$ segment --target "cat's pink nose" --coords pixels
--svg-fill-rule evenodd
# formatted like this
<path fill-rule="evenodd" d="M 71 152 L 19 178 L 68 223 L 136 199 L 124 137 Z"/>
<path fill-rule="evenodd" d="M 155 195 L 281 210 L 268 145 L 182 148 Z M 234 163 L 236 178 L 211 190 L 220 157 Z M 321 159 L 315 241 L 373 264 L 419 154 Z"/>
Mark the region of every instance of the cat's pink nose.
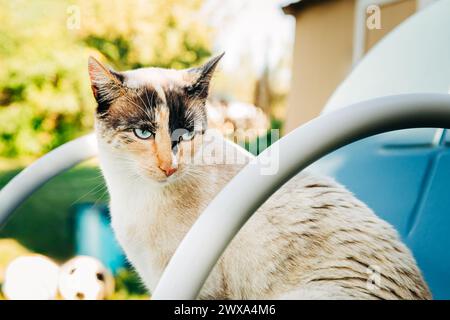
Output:
<path fill-rule="evenodd" d="M 177 170 L 177 168 L 170 167 L 165 169 L 161 168 L 165 173 L 166 176 L 168 177 L 174 174 Z"/>

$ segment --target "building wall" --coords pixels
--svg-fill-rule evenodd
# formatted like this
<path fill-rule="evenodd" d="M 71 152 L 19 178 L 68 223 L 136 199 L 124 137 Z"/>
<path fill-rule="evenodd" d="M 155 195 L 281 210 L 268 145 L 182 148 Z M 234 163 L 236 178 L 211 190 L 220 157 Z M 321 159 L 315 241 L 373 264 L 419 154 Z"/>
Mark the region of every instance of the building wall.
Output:
<path fill-rule="evenodd" d="M 381 12 L 382 29 L 366 30 L 365 53 L 369 50 L 380 40 L 388 33 L 394 29 L 398 25 L 407 18 L 416 12 L 417 8 L 417 0 L 404 0 L 396 2 L 388 3 L 380 6 Z"/>
<path fill-rule="evenodd" d="M 417 0 L 399 0 L 381 4 L 381 30 L 368 30 L 365 25 L 355 26 L 356 0 L 334 0 L 332 1 L 318 1 L 293 13 L 296 19 L 296 27 L 291 87 L 288 99 L 285 127 L 285 133 L 290 131 L 319 115 L 327 100 L 351 70 L 353 62 L 354 28 L 365 28 L 364 40 L 361 44 L 364 53 L 374 46 L 378 41 L 418 9 Z"/>
<path fill-rule="evenodd" d="M 296 27 L 292 76 L 290 93 L 288 97 L 288 106 L 286 115 L 285 132 L 289 132 L 301 124 L 317 116 L 331 94 L 352 67 L 352 46 L 354 11 L 354 0 L 337 0 L 314 4 L 296 13 Z"/>

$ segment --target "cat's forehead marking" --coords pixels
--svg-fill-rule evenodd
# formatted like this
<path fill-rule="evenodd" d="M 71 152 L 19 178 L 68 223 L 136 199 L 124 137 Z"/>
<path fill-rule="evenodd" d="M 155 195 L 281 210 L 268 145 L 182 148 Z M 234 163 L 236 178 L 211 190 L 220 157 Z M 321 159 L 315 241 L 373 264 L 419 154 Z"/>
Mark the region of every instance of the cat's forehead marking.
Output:
<path fill-rule="evenodd" d="M 162 102 L 162 104 L 167 106 L 166 91 L 170 91 L 180 87 L 183 87 L 188 85 L 192 79 L 192 76 L 184 70 L 180 70 L 156 68 L 142 68 L 123 72 L 125 79 L 124 85 L 131 88 L 147 87 L 154 90 Z"/>
<path fill-rule="evenodd" d="M 134 88 L 145 86 L 158 87 L 167 88 L 168 89 L 174 86 L 182 86 L 187 85 L 191 77 L 189 75 L 186 71 L 182 70 L 167 69 L 157 68 L 143 68 L 122 72 L 125 76 L 125 84 L 127 87 Z"/>
<path fill-rule="evenodd" d="M 104 115 L 103 120 L 108 127 L 117 130 L 133 127 L 147 127 L 153 132 L 163 125 L 167 127 L 167 132 L 172 132 L 177 129 L 185 128 L 191 130 L 195 124 L 194 121 L 199 120 L 206 123 L 206 115 L 203 109 L 202 99 L 191 99 L 186 89 L 198 80 L 198 74 L 185 70 L 180 70 L 153 68 L 143 68 L 120 73 L 123 77 L 122 82 L 124 86 L 134 90 L 125 90 L 125 94 L 121 98 L 114 101 L 110 107 L 108 113 Z"/>
<path fill-rule="evenodd" d="M 155 114 L 155 118 L 158 123 L 164 124 L 164 126 L 168 124 L 169 120 L 169 109 L 166 107 L 159 107 L 161 108 L 157 108 Z"/>
<path fill-rule="evenodd" d="M 162 105 L 166 107 L 167 109 L 167 104 L 166 95 L 162 86 L 156 84 L 153 86 L 155 90 L 162 102 Z"/>

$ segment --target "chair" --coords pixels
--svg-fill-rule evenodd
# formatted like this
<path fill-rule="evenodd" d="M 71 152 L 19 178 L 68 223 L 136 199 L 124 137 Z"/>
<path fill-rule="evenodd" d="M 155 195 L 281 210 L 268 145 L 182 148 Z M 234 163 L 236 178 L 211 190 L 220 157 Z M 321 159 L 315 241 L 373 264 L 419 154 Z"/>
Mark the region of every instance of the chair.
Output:
<path fill-rule="evenodd" d="M 209 205 L 193 226 L 176 251 L 164 273 L 153 295 L 153 299 L 195 299 L 212 268 L 228 244 L 246 221 L 265 200 L 294 175 L 317 160 L 337 149 L 360 139 L 389 131 L 419 127 L 450 128 L 450 96 L 446 93 L 413 93 L 386 96 L 381 92 L 374 98 L 353 104 L 347 103 L 341 87 L 328 105 L 348 106 L 328 112 L 293 131 L 260 154 L 255 161 L 244 168 L 218 195 Z M 0 191 L 0 226 L 22 201 L 49 179 L 64 170 L 87 158 L 94 156 L 97 153 L 93 134 L 70 142 L 54 150 L 37 161 L 18 175 Z M 408 33 L 407 24 L 424 15 L 429 15 L 434 18 L 443 17 L 438 13 L 450 9 L 449 2 L 443 1 L 402 25 L 404 32 Z M 278 171 L 271 175 L 260 175 L 267 163 L 278 165 Z M 384 40 L 373 50 L 383 50 Z M 425 88 L 414 92 L 425 92 L 429 88 Z M 399 31 L 392 35 L 403 36 Z M 357 67 L 353 74 L 359 72 Z M 363 61 L 359 67 L 365 66 Z"/>

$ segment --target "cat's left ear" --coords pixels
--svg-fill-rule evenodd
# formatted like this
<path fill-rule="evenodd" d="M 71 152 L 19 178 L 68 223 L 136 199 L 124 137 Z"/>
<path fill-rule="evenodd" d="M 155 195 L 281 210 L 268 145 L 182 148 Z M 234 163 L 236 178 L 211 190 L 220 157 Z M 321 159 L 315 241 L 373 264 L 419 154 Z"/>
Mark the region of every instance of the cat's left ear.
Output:
<path fill-rule="evenodd" d="M 202 66 L 189 69 L 188 72 L 194 74 L 194 79 L 192 84 L 188 88 L 188 93 L 193 95 L 197 98 L 206 99 L 208 94 L 210 81 L 218 63 L 224 55 L 226 53 L 224 52 L 212 58 L 203 65 Z"/>
<path fill-rule="evenodd" d="M 90 55 L 88 62 L 88 67 L 89 75 L 91 82 L 91 86 L 94 96 L 98 103 L 98 112 L 103 113 L 115 99 L 120 96 L 123 88 L 123 84 L 124 76 L 120 73 L 113 70 L 107 67 L 102 64 L 97 60 Z"/>

